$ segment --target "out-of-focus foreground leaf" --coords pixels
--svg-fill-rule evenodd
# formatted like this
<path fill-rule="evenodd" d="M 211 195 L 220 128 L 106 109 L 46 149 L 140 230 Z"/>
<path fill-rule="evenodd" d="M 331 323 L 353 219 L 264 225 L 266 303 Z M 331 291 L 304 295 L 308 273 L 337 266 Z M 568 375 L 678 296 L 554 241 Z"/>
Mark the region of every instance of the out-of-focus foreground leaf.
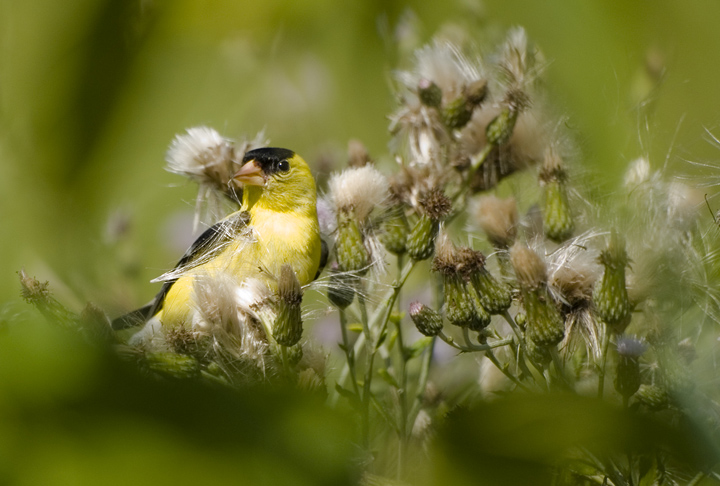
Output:
<path fill-rule="evenodd" d="M 351 448 L 347 426 L 351 422 L 324 407 L 323 397 L 300 393 L 294 389 L 251 388 L 231 391 L 188 380 L 178 381 L 157 380 L 138 374 L 131 365 L 119 361 L 112 353 L 99 351 L 68 332 L 33 322 L 27 322 L 21 327 L 6 328 L 0 338 L 0 483 L 23 485 L 52 484 L 95 485 L 130 484 L 248 484 L 339 485 L 353 483 L 354 475 L 348 464 Z"/>
<path fill-rule="evenodd" d="M 523 484 L 553 484 L 553 466 L 562 464 L 571 455 L 580 451 L 590 464 L 593 457 L 598 461 L 647 453 L 660 453 L 678 463 L 705 471 L 718 462 L 718 450 L 698 427 L 687 424 L 676 428 L 590 398 L 575 395 L 553 394 L 512 396 L 451 413 L 435 447 L 436 464 L 432 484 L 514 485 Z"/>

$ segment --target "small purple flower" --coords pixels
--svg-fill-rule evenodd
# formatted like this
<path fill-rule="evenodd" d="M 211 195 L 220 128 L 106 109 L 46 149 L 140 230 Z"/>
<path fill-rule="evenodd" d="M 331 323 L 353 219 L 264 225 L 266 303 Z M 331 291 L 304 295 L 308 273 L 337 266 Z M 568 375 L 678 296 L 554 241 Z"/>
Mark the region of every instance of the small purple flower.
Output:
<path fill-rule="evenodd" d="M 620 356 L 630 358 L 638 358 L 644 353 L 647 347 L 646 343 L 642 340 L 633 337 L 626 336 L 618 338 L 617 351 Z"/>

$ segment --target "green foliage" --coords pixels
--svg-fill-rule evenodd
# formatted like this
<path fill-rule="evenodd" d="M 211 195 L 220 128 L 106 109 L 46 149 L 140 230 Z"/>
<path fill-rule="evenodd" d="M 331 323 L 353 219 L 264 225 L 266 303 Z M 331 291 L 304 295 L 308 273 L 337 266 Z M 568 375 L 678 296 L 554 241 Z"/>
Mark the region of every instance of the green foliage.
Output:
<path fill-rule="evenodd" d="M 176 484 L 258 484 L 325 485 L 356 484 L 357 476 L 349 461 L 352 450 L 347 418 L 324 407 L 322 394 L 299 393 L 295 388 L 248 387 L 232 389 L 196 379 L 169 380 L 141 374 L 132 363 L 122 361 L 112 352 L 90 345 L 74 334 L 32 319 L 0 335 L 0 444 L 0 476 L 3 484 L 67 484 L 86 485 L 131 483 L 141 485 Z"/>
<path fill-rule="evenodd" d="M 417 484 L 639 484 L 718 484 L 716 354 L 718 312 L 718 235 L 706 217 L 668 252 L 660 244 L 668 218 L 641 222 L 632 218 L 656 202 L 639 188 L 622 200 L 609 201 L 607 188 L 619 178 L 624 162 L 639 155 L 676 165 L 678 151 L 691 160 L 717 160 L 717 148 L 701 141 L 703 128 L 717 125 L 719 50 L 715 48 L 720 5 L 709 0 L 686 4 L 664 1 L 648 6 L 600 1 L 507 2 L 410 2 L 418 17 L 404 10 L 408 2 L 212 2 L 29 2 L 2 1 L 0 50 L 0 218 L 3 222 L 0 333 L 0 484 L 358 484 L 358 444 L 362 442 L 367 484 L 395 475 Z M 495 23 L 524 26 L 552 61 L 546 74 L 554 111 L 571 113 L 561 126 L 580 132 L 586 159 L 562 192 L 549 193 L 544 221 L 558 241 L 589 222 L 567 219 L 579 209 L 573 188 L 585 182 L 585 199 L 619 217 L 621 230 L 649 244 L 635 253 L 628 271 L 653 288 L 638 286 L 621 303 L 632 332 L 647 337 L 651 348 L 642 358 L 624 409 L 609 385 L 597 401 L 594 377 L 613 382 L 619 364 L 605 348 L 606 361 L 595 354 L 603 336 L 590 326 L 583 340 L 567 341 L 567 357 L 525 339 L 516 289 L 512 317 L 479 334 L 416 338 L 395 304 L 418 287 L 440 288 L 421 264 L 411 278 L 399 258 L 397 279 L 375 296 L 362 287 L 349 311 L 341 365 L 355 361 L 349 378 L 329 376 L 330 403 L 351 404 L 348 417 L 317 395 L 287 385 L 231 387 L 226 368 L 193 352 L 145 354 L 146 363 L 120 361 L 110 344 L 126 338 L 109 332 L 103 309 L 114 316 L 145 301 L 157 289 L 147 284 L 184 250 L 178 214 L 188 216 L 194 189 L 161 171 L 164 152 L 173 135 L 200 123 L 216 126 L 230 138 L 262 131 L 275 143 L 308 155 L 321 181 L 349 137 L 360 137 L 375 155 L 387 146 L 387 72 L 412 59 L 412 51 L 438 29 L 448 38 L 463 38 L 462 29 L 444 22 L 457 18 L 482 46 L 500 38 Z M 19 301 L 16 270 L 22 267 L 52 284 L 30 300 L 53 324 L 42 323 Z M 455 170 L 480 170 L 503 155 L 495 146 L 478 161 L 443 153 Z M 411 236 L 407 247 L 416 261 L 431 257 L 436 227 L 432 225 L 421 238 Z M 567 322 L 580 323 L 588 301 L 566 299 L 556 307 Z M 458 129 L 471 122 L 468 106 L 460 102 L 445 123 Z M 517 114 L 503 111 L 493 136 L 505 142 Z M 395 252 L 402 255 L 407 222 L 404 214 L 394 224 Z M 483 250 L 500 251 L 498 280 L 512 281 L 513 272 L 499 249 L 482 242 Z M 499 195 L 523 193 L 522 178 L 494 188 Z M 324 389 L 311 366 L 297 382 Z M 443 337 L 461 355 L 448 358 L 448 348 L 437 352 Z M 466 222 L 461 217 L 446 223 L 455 232 Z M 436 91 L 424 103 L 441 106 Z M 379 166 L 389 166 L 391 155 L 377 158 Z M 78 312 L 88 299 L 99 304 Z M 520 212 L 533 211 L 527 197 Z M 630 312 L 635 298 L 644 304 Z M 690 338 L 691 351 L 679 344 Z M 439 291 L 434 304 L 441 313 Z"/>

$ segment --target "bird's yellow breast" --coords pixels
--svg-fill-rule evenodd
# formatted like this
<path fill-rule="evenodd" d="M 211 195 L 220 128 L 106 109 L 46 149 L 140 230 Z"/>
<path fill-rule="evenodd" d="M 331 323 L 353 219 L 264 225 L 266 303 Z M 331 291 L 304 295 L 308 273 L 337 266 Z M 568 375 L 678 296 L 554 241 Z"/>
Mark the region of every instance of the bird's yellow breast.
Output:
<path fill-rule="evenodd" d="M 217 255 L 180 276 L 167 293 L 161 312 L 158 316 L 165 326 L 190 324 L 193 310 L 193 285 L 197 278 L 217 278 L 221 273 L 232 278 L 235 284 L 240 285 L 248 279 L 256 279 L 262 281 L 274 293 L 277 289 L 277 280 L 282 264 L 289 263 L 296 273 L 300 284 L 304 285 L 312 281 L 319 267 L 321 251 L 321 244 L 316 213 L 306 214 L 297 211 L 287 212 L 279 212 L 257 206 L 251 209 L 250 225 L 252 229 L 251 235 L 233 241 Z"/>

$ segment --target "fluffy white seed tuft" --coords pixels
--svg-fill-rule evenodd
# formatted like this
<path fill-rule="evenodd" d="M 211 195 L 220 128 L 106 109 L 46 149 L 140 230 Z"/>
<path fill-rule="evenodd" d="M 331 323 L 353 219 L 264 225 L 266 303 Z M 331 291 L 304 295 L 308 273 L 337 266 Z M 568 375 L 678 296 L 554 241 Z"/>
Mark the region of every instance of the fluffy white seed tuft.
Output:
<path fill-rule="evenodd" d="M 233 156 L 233 148 L 231 142 L 220 135 L 216 130 L 203 126 L 186 129 L 186 134 L 176 136 L 168 150 L 166 156 L 167 167 L 169 171 L 190 177 L 202 183 L 208 183 L 207 168 L 220 166 L 229 162 Z"/>
<path fill-rule="evenodd" d="M 329 190 L 328 198 L 337 212 L 343 211 L 353 214 L 361 224 L 370 214 L 374 208 L 383 204 L 389 196 L 389 185 L 385 176 L 370 164 L 362 167 L 347 169 L 340 173 L 333 174 L 328 183 Z"/>

